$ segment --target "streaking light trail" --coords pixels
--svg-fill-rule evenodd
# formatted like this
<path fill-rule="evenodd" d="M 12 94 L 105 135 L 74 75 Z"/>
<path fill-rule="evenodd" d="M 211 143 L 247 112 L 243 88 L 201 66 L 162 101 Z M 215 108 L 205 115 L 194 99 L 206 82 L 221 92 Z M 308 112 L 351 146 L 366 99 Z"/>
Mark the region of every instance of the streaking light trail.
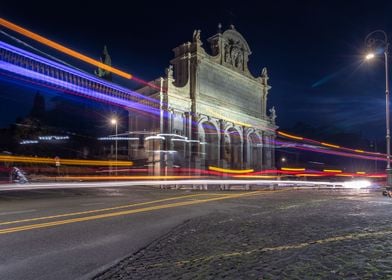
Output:
<path fill-rule="evenodd" d="M 281 170 L 286 171 L 305 171 L 305 168 L 292 168 L 282 167 Z"/>
<path fill-rule="evenodd" d="M 105 101 L 114 105 L 118 105 L 122 107 L 136 109 L 143 111 L 149 112 L 155 114 L 159 114 L 159 110 L 149 106 L 139 103 L 134 102 L 120 98 L 112 96 L 107 95 L 93 90 L 72 84 L 73 83 L 66 82 L 29 70 L 1 61 L 0 62 L 0 69 L 7 71 L 26 77 L 42 82 L 46 88 L 48 83 L 59 86 L 74 93 L 81 94 L 87 97 L 97 100 L 101 101 Z"/>
<path fill-rule="evenodd" d="M 25 77 L 28 77 L 45 83 L 56 84 L 70 91 L 81 93 L 84 95 L 89 95 L 93 98 L 99 100 L 105 100 L 110 103 L 127 107 L 134 107 L 139 106 L 136 110 L 141 110 L 146 112 L 150 112 L 158 115 L 159 111 L 156 109 L 145 105 L 141 103 L 124 100 L 115 96 L 105 97 L 105 93 L 103 93 L 79 86 L 68 82 L 62 81 L 58 82 L 58 79 L 39 73 L 33 73 L 33 71 L 14 65 L 4 62 L 0 62 L 0 66 L 3 70 L 13 72 Z M 21 34 L 72 56 L 94 65 L 101 68 L 117 74 L 115 70 L 122 72 L 121 70 L 116 69 L 74 51 L 52 41 L 3 19 L 0 17 L 0 25 L 10 29 Z M 277 132 L 281 136 L 297 140 L 306 141 L 323 146 L 335 149 L 339 149 L 361 154 L 365 153 L 377 155 L 378 157 L 382 157 L 383 155 L 356 149 L 351 149 L 332 144 L 317 141 L 298 136 L 291 135 L 283 132 Z M 306 149 L 310 150 L 308 146 L 304 145 L 300 149 L 306 150 Z M 333 151 L 337 155 L 343 155 L 343 153 Z M 368 157 L 368 159 L 385 160 L 377 158 L 372 158 Z M 128 75 L 132 79 L 132 75 L 123 72 Z M 251 126 L 247 124 L 240 123 L 245 126 Z M 222 172 L 229 173 L 228 171 L 220 171 Z M 235 174 L 243 174 L 241 173 L 232 173 Z M 25 69 L 23 73 L 21 69 Z M 295 146 L 293 147 L 297 148 L 299 147 Z"/>
<path fill-rule="evenodd" d="M 341 151 L 331 150 L 321 147 L 309 145 L 297 143 L 293 144 L 290 143 L 290 147 L 301 150 L 310 151 L 320 153 L 335 155 L 349 157 L 363 159 L 369 160 L 386 161 L 386 158 L 381 155 L 382 154 L 377 154 L 377 156 L 369 156 L 361 154 L 357 154 L 344 152 Z M 276 141 L 276 145 L 279 147 L 280 145 L 284 146 L 288 146 L 286 142 L 282 142 Z"/>
<path fill-rule="evenodd" d="M 125 181 L 101 182 L 89 182 L 73 183 L 69 182 L 55 183 L 37 183 L 25 185 L 3 185 L 0 191 L 15 190 L 38 189 L 50 189 L 81 188 L 97 188 L 115 186 L 119 187 L 124 186 L 124 187 L 137 186 L 141 184 L 148 186 L 166 185 L 167 186 L 179 186 L 210 185 L 215 185 L 219 184 L 226 185 L 242 185 L 265 186 L 271 186 L 271 184 L 278 187 L 291 188 L 289 187 L 300 186 L 306 188 L 322 187 L 327 188 L 362 188 L 370 184 L 363 181 L 358 184 L 356 181 L 347 181 L 339 182 L 319 181 L 297 180 L 248 180 L 243 179 L 239 180 L 225 179 L 220 180 L 214 179 L 191 179 L 189 180 L 161 180 Z"/>
<path fill-rule="evenodd" d="M 342 173 L 342 170 L 339 170 L 335 169 L 337 170 L 331 169 L 324 169 L 323 172 L 332 173 Z"/>
<path fill-rule="evenodd" d="M 340 146 L 327 143 L 323 142 L 321 142 L 321 145 L 325 146 L 340 149 L 338 148 L 342 148 Z"/>
<path fill-rule="evenodd" d="M 28 30 L 10 22 L 0 17 L 0 25 L 1 25 L 11 30 L 50 47 L 90 64 L 111 72 L 127 79 L 131 79 L 132 75 L 118 69 L 112 67 L 82 54 L 66 47 Z"/>
<path fill-rule="evenodd" d="M 243 174 L 250 173 L 254 171 L 254 169 L 236 170 L 232 169 L 218 168 L 220 167 L 209 166 L 208 169 L 212 171 L 223 172 L 221 173 L 236 174 Z"/>
<path fill-rule="evenodd" d="M 132 166 L 134 162 L 128 161 L 117 161 L 95 160 L 91 160 L 69 159 L 58 159 L 58 162 L 62 165 L 74 165 L 97 166 Z M 24 163 L 47 164 L 55 164 L 56 160 L 52 158 L 34 157 L 20 156 L 0 155 L 0 162 L 19 162 Z"/>
<path fill-rule="evenodd" d="M 381 153 L 366 151 L 358 149 L 354 149 L 343 147 L 336 145 L 311 139 L 303 137 L 295 136 L 285 132 L 279 131 L 277 131 L 277 134 L 285 138 L 288 138 L 296 140 L 300 140 L 302 141 L 327 147 L 346 151 L 356 153 L 364 153 L 378 156 L 379 157 L 384 157 L 387 155 Z"/>
<path fill-rule="evenodd" d="M 39 63 L 42 63 L 49 66 L 54 68 L 77 76 L 87 80 L 89 82 L 91 82 L 108 87 L 109 88 L 120 92 L 129 96 L 132 96 L 139 99 L 142 99 L 156 103 L 158 103 L 157 100 L 133 91 L 118 85 L 85 73 L 81 71 L 76 70 L 72 68 L 53 61 L 32 53 L 0 41 L 0 48 L 10 52 L 14 53 L 23 57 L 23 58 L 27 58 Z M 65 81 L 59 80 L 60 83 Z"/>
<path fill-rule="evenodd" d="M 305 138 L 301 137 L 292 135 L 281 131 L 277 131 L 278 135 L 284 136 L 289 138 L 298 140 L 302 140 Z"/>
<path fill-rule="evenodd" d="M 121 180 L 161 180 L 170 179 L 174 180 L 181 179 L 193 179 L 202 177 L 203 176 L 182 175 L 176 176 L 178 175 L 159 176 L 161 175 L 153 176 L 146 176 L 135 175 L 131 176 L 74 176 L 56 177 L 56 180 L 61 180 L 70 181 L 74 180 L 91 181 L 100 181 Z"/>

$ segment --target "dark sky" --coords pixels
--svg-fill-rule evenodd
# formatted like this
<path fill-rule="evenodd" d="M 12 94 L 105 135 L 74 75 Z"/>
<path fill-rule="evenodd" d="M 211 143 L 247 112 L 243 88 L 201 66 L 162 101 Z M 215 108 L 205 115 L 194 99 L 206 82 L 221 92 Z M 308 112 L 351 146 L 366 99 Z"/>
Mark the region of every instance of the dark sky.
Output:
<path fill-rule="evenodd" d="M 113 65 L 148 81 L 162 76 L 172 57 L 172 49 L 178 45 L 191 40 L 194 29 L 201 29 L 201 37 L 207 47 L 206 39 L 216 33 L 218 22 L 222 23 L 224 30 L 232 23 L 247 41 L 252 51 L 249 64 L 253 75 L 259 75 L 265 65 L 269 70 L 271 89 L 267 106 L 276 108 L 278 125 L 287 129 L 300 121 L 332 130 L 359 132 L 370 138 L 382 138 L 385 133 L 385 83 L 384 60 L 380 58 L 372 63 L 364 63 L 362 57 L 364 50 L 364 38 L 371 30 L 384 29 L 389 35 L 392 30 L 392 1 L 276 1 L 132 1 L 125 5 L 119 1 L 94 2 L 86 1 L 53 1 L 43 4 L 38 1 L 32 1 L 23 4 L 18 1 L 2 2 L 0 12 L 2 17 L 92 57 L 98 58 L 104 44 L 108 46 Z M 22 102 L 17 94 L 5 97 L 3 83 L 0 98 L 0 126 L 4 126 L 29 106 L 27 97 Z M 83 64 L 79 64 L 87 71 L 93 71 L 93 67 Z"/>

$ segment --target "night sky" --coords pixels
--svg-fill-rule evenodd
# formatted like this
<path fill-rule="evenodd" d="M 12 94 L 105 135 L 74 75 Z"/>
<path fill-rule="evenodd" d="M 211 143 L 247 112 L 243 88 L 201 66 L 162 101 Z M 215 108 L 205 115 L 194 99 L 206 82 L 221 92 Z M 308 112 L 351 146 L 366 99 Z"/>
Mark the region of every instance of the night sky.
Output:
<path fill-rule="evenodd" d="M 1 2 L 0 16 L 94 58 L 98 58 L 104 45 L 108 46 L 113 65 L 147 81 L 163 75 L 173 55 L 171 50 L 178 45 L 192 40 L 193 29 L 201 29 L 201 38 L 207 48 L 206 39 L 216 33 L 218 23 L 222 23 L 224 31 L 231 23 L 245 37 L 252 51 L 249 64 L 252 74 L 259 76 L 263 67 L 267 67 L 272 88 L 269 96 L 268 107 L 276 106 L 277 124 L 283 129 L 290 130 L 297 122 L 303 122 L 324 130 L 360 133 L 368 138 L 383 139 L 385 132 L 385 82 L 384 61 L 382 57 L 370 63 L 362 61 L 365 50 L 364 39 L 368 33 L 376 29 L 384 29 L 392 37 L 392 1 L 274 1 L 156 1 L 133 1 L 126 5 L 110 1 L 102 3 L 86 1 L 82 4 L 71 1 L 52 1 L 41 5 L 38 0 L 23 3 L 16 1 Z M 10 85 L 0 84 L 0 127 L 4 127 L 31 108 L 32 94 L 27 91 L 15 92 L 13 97 L 5 94 Z M 67 58 L 68 62 L 92 73 L 94 67 Z M 135 85 L 118 78 L 116 82 L 135 88 Z M 66 58 L 53 50 L 45 50 L 61 59 Z M 38 43 L 33 45 L 41 48 Z"/>

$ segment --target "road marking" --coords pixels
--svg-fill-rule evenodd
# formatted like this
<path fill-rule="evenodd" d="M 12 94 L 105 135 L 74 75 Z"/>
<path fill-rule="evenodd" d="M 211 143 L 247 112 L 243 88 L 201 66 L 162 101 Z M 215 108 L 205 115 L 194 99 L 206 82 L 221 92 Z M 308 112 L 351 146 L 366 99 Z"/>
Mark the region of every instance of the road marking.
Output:
<path fill-rule="evenodd" d="M 101 205 L 106 203 L 103 202 L 97 202 L 93 203 L 84 203 L 80 205 L 82 206 L 88 206 Z"/>
<path fill-rule="evenodd" d="M 28 210 L 22 210 L 18 211 L 2 212 L 1 211 L 0 216 L 10 215 L 19 214 L 25 213 L 29 213 L 37 211 L 36 209 L 32 209 Z"/>
<path fill-rule="evenodd" d="M 204 262 L 209 261 L 213 259 L 217 259 L 224 258 L 235 257 L 257 253 L 280 251 L 295 249 L 301 249 L 310 246 L 310 245 L 323 244 L 334 242 L 350 240 L 364 238 L 371 238 L 379 236 L 390 235 L 392 234 L 392 230 L 385 230 L 383 231 L 373 232 L 357 233 L 353 233 L 345 235 L 332 237 L 301 243 L 273 247 L 259 248 L 247 251 L 238 251 L 230 252 L 203 257 L 187 260 L 179 261 L 172 263 L 167 262 L 163 263 L 159 263 L 148 265 L 148 268 L 157 267 L 167 266 L 172 265 L 183 265 L 188 263 L 199 262 Z"/>
<path fill-rule="evenodd" d="M 209 202 L 222 200 L 240 197 L 256 195 L 260 194 L 280 192 L 281 191 L 256 191 L 250 192 L 237 194 L 225 195 L 219 197 L 197 200 L 199 201 L 186 201 L 148 207 L 116 212 L 84 217 L 70 219 L 29 225 L 10 228 L 0 230 L 0 234 L 4 234 L 17 232 L 35 229 L 42 228 L 50 227 L 67 224 L 87 221 L 119 216 L 132 214 L 151 211 L 172 208 L 176 207 L 192 205 Z"/>
<path fill-rule="evenodd" d="M 132 207 L 137 206 L 146 205 L 156 203 L 173 200 L 180 199 L 197 196 L 208 195 L 228 195 L 226 194 L 191 194 L 193 195 L 188 195 L 173 197 L 157 200 L 139 203 L 125 205 L 107 208 L 91 210 L 78 212 L 61 214 L 57 215 L 47 216 L 34 218 L 26 219 L 11 221 L 4 222 L 0 222 L 0 226 L 2 225 L 6 225 L 26 222 L 43 220 L 47 219 L 51 219 L 65 217 L 87 214 L 102 212 L 106 211 L 115 210 Z"/>

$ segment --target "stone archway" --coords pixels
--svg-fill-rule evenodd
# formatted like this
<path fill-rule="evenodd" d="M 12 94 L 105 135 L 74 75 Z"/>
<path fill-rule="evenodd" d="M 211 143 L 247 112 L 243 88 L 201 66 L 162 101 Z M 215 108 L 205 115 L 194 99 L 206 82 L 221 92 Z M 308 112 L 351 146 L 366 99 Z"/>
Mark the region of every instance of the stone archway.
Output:
<path fill-rule="evenodd" d="M 217 127 L 213 122 L 209 121 L 205 121 L 199 124 L 199 134 L 201 157 L 204 159 L 205 167 L 212 165 L 213 166 L 219 166 L 219 142 L 220 138 L 219 131 Z"/>
<path fill-rule="evenodd" d="M 240 131 L 233 127 L 229 127 L 225 132 L 224 153 L 224 159 L 227 163 L 230 168 L 237 169 L 241 169 L 242 167 L 242 139 Z"/>
<path fill-rule="evenodd" d="M 262 148 L 262 141 L 261 137 L 254 132 L 252 132 L 248 134 L 247 139 L 247 157 L 248 167 L 257 170 L 261 169 L 262 165 L 262 152 L 261 154 Z"/>

